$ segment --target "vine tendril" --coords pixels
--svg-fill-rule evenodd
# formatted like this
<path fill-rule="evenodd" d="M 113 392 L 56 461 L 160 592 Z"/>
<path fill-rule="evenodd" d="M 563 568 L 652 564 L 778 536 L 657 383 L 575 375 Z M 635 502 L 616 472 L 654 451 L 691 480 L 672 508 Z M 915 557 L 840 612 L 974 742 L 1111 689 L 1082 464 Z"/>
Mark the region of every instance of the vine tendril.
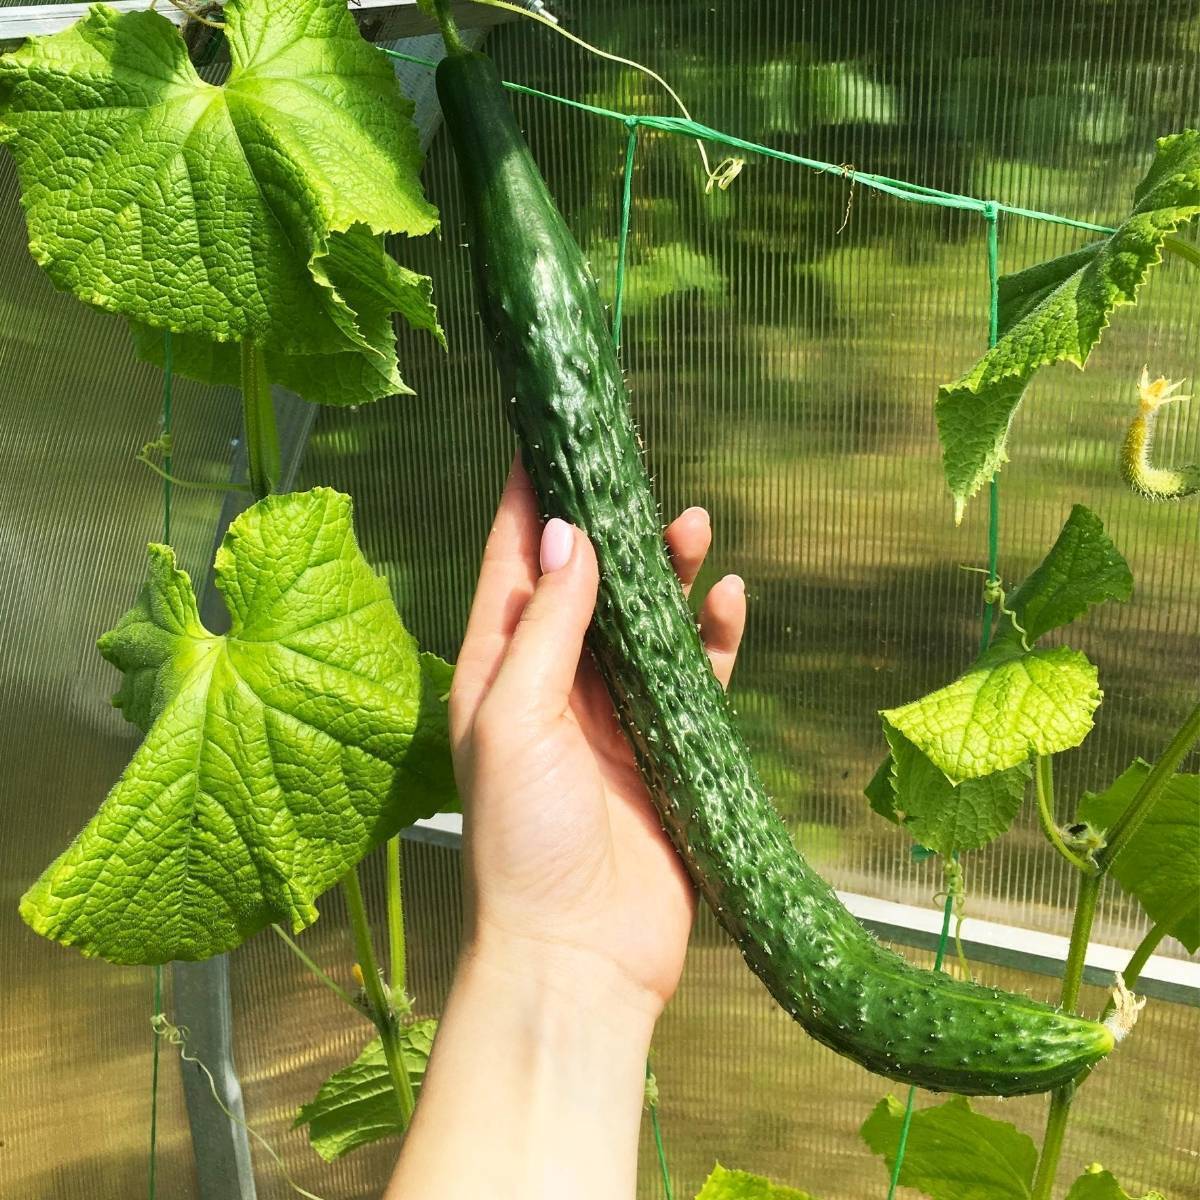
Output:
<path fill-rule="evenodd" d="M 153 460 L 153 455 L 160 455 L 166 458 L 173 454 L 173 440 L 171 434 L 165 432 L 158 438 L 144 444 L 135 456 L 135 460 L 148 468 L 159 477 L 175 486 L 197 490 L 224 492 L 244 492 L 249 494 L 251 490 L 248 485 L 236 483 L 219 483 L 184 479 L 166 471 Z"/>
<path fill-rule="evenodd" d="M 986 569 L 963 564 L 959 564 L 961 570 L 986 575 L 983 591 L 983 597 L 986 604 L 996 606 L 1001 614 L 1008 617 L 1020 637 L 1021 645 L 1026 652 L 1032 651 L 1025 628 L 1021 625 L 1014 610 L 1006 606 L 1006 594 L 999 576 L 990 574 Z"/>
<path fill-rule="evenodd" d="M 947 858 L 944 862 L 945 889 L 936 893 L 933 898 L 936 903 L 950 899 L 955 917 L 954 937 L 958 962 L 965 978 L 973 981 L 973 977 L 961 938 L 961 928 L 966 915 L 965 906 L 966 895 L 964 871 L 960 862 L 955 858 Z"/>
<path fill-rule="evenodd" d="M 476 0 L 481 4 L 514 13 L 522 17 L 539 23 L 591 53 L 610 61 L 631 67 L 652 79 L 662 87 L 685 118 L 690 121 L 694 120 L 689 110 L 675 90 L 658 73 L 641 63 L 601 49 L 587 42 L 563 27 L 559 21 L 543 11 L 537 11 L 502 0 Z M 737 159 L 725 159 L 713 169 L 704 144 L 700 139 L 695 139 L 706 178 L 705 189 L 707 195 L 714 187 L 725 191 L 741 170 L 745 160 Z"/>
<path fill-rule="evenodd" d="M 275 1164 L 286 1183 L 298 1195 L 308 1200 L 323 1200 L 323 1198 L 307 1190 L 295 1182 L 287 1171 L 279 1154 L 267 1140 L 224 1103 L 217 1089 L 215 1079 L 206 1064 L 187 1050 L 187 1042 L 190 1032 L 186 1026 L 177 1026 L 170 1022 L 164 1012 L 153 1015 L 150 1023 L 156 1036 L 166 1043 L 178 1049 L 182 1061 L 196 1066 L 203 1074 L 207 1081 L 214 1101 L 225 1117 L 238 1125 L 262 1147 Z"/>

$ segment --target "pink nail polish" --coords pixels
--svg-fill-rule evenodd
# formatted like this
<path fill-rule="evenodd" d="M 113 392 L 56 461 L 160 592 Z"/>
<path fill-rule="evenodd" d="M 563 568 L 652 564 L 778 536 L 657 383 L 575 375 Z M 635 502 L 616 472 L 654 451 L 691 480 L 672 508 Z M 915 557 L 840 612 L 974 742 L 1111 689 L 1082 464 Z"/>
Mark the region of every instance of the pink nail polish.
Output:
<path fill-rule="evenodd" d="M 560 569 L 566 565 L 570 559 L 574 543 L 574 531 L 572 526 L 558 518 L 552 518 L 544 528 L 540 545 L 540 565 L 543 575 Z"/>

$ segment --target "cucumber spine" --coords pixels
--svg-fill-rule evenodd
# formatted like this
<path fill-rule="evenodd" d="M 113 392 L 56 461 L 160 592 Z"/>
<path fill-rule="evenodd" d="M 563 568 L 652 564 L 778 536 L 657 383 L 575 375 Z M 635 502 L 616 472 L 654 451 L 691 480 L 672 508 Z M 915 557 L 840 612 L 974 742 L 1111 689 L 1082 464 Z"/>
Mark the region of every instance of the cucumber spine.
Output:
<path fill-rule="evenodd" d="M 767 796 L 711 669 L 664 547 L 659 511 L 652 496 L 617 357 L 596 285 L 528 150 L 491 61 L 479 53 L 451 54 L 437 68 L 437 86 L 466 198 L 471 254 L 480 308 L 522 454 L 545 516 L 558 516 L 582 528 L 593 541 L 600 567 L 600 587 L 589 643 L 659 815 L 699 891 L 773 996 L 813 1037 L 868 1069 L 899 1082 L 964 1094 L 1019 1095 L 1059 1087 L 1106 1055 L 1115 1043 L 1108 1028 L 1023 997 L 919 969 L 881 945 L 847 911 L 828 884 L 804 861 Z"/>

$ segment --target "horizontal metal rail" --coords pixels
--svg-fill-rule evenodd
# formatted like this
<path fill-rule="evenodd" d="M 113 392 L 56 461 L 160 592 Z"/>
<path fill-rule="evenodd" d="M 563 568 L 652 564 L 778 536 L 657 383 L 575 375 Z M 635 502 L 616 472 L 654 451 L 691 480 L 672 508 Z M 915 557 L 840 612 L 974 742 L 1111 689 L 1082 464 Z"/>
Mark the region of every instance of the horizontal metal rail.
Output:
<path fill-rule="evenodd" d="M 70 26 L 87 13 L 91 3 L 63 3 L 22 5 L 0 8 L 0 42 L 21 40 L 26 37 L 53 34 Z M 361 18 L 385 18 L 387 38 L 415 36 L 436 32 L 437 27 L 417 5 L 417 0 L 348 0 L 352 11 Z M 459 24 L 467 28 L 484 28 L 514 19 L 510 13 L 488 6 L 459 0 L 451 5 Z M 107 0 L 108 6 L 120 12 L 142 11 L 150 7 L 150 0 Z M 156 11 L 179 26 L 188 18 L 166 0 L 158 0 Z M 203 0 L 195 0 L 197 8 Z"/>
<path fill-rule="evenodd" d="M 969 917 L 962 922 L 961 937 L 968 959 L 1049 976 L 1062 976 L 1070 941 L 1066 937 Z M 861 922 L 886 941 L 932 951 L 939 942 L 942 912 L 839 890 L 838 897 Z M 1200 963 L 1155 954 L 1146 962 L 1136 987 L 1138 994 L 1200 1008 Z M 1130 957 L 1129 949 L 1093 943 L 1086 952 L 1085 981 L 1108 988 Z M 462 819 L 461 814 L 440 814 L 405 831 L 406 839 L 455 848 L 461 847 Z"/>

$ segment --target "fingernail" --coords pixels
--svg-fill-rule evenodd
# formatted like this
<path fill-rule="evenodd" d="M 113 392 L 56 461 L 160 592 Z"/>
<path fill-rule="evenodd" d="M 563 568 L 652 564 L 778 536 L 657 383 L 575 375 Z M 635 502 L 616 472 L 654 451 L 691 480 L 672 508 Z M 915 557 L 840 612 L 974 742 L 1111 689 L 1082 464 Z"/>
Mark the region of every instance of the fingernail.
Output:
<path fill-rule="evenodd" d="M 560 569 L 566 565 L 570 559 L 574 543 L 574 531 L 572 526 L 559 518 L 552 518 L 544 528 L 540 545 L 540 565 L 543 575 Z"/>
<path fill-rule="evenodd" d="M 711 519 L 707 510 L 701 506 L 691 506 L 680 515 L 685 517 L 691 514 L 698 514 L 703 517 L 706 524 L 711 524 Z"/>
<path fill-rule="evenodd" d="M 745 582 L 739 575 L 731 574 L 725 577 L 726 582 L 730 583 L 743 593 L 745 592 Z"/>

